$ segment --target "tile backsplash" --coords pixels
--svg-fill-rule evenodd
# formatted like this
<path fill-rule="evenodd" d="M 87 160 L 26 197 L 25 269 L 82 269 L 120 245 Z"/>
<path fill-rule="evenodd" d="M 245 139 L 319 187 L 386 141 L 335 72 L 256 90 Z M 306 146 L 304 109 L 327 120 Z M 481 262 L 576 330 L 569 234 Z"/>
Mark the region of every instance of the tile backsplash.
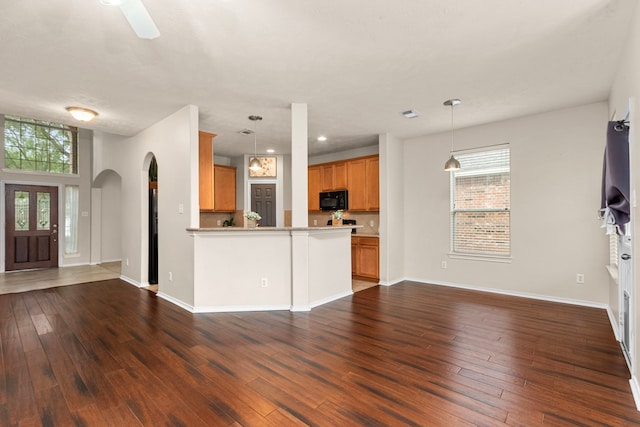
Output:
<path fill-rule="evenodd" d="M 352 219 L 356 220 L 356 225 L 362 226 L 362 228 L 357 229 L 357 233 L 364 234 L 378 234 L 379 222 L 379 212 L 345 212 L 345 219 Z M 330 212 L 324 212 L 320 213 L 314 212 L 309 212 L 309 227 L 320 226 L 326 226 L 329 219 L 331 219 Z"/>

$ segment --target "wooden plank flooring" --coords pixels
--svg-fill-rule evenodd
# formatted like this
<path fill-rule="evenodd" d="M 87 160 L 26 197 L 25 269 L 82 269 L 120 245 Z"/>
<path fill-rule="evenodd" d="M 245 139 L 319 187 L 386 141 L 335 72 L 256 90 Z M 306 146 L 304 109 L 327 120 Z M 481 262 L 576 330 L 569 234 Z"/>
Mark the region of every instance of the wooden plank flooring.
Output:
<path fill-rule="evenodd" d="M 373 287 L 305 313 L 273 312 L 193 315 L 149 293 L 117 279 L 0 296 L 0 426 L 34 425 L 55 426 L 201 426 L 338 426 L 429 426 L 640 425 L 640 413 L 636 410 L 628 384 L 629 372 L 604 310 L 406 282 L 392 287 Z"/>

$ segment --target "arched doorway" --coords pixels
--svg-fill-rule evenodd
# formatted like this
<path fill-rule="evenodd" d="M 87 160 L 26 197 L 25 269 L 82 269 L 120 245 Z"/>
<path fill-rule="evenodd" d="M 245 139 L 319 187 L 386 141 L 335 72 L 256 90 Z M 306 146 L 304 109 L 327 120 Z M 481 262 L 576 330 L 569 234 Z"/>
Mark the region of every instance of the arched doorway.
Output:
<path fill-rule="evenodd" d="M 148 281 L 149 285 L 158 285 L 158 166 L 155 156 L 153 156 L 150 163 L 148 173 L 149 178 L 148 183 L 148 204 L 149 202 L 148 217 L 149 242 L 148 267 Z"/>

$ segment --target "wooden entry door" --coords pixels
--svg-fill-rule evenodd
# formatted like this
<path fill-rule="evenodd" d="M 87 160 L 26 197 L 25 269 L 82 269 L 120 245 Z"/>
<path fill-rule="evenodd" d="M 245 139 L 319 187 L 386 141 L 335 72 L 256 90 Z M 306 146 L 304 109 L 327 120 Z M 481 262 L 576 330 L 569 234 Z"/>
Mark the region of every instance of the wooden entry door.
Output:
<path fill-rule="evenodd" d="M 6 253 L 5 266 L 5 271 L 55 267 L 58 267 L 58 188 L 45 186 L 15 185 L 7 184 L 5 188 Z"/>
<path fill-rule="evenodd" d="M 269 226 L 276 227 L 276 197 L 275 192 L 276 184 L 251 184 L 251 210 L 260 214 L 262 219 L 259 222 L 261 227 Z"/>

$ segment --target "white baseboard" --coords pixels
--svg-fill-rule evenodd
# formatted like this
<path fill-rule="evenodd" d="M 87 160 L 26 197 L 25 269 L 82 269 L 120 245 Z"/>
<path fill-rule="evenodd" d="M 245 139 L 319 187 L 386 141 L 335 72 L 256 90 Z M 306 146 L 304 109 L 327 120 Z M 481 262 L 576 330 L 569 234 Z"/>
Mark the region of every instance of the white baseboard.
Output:
<path fill-rule="evenodd" d="M 307 312 L 311 311 L 311 306 L 309 305 L 299 305 L 295 306 L 290 306 L 288 309 L 293 312 Z"/>
<path fill-rule="evenodd" d="M 640 385 L 639 385 L 637 377 L 633 376 L 632 377 L 629 381 L 632 393 L 636 406 L 636 407 L 640 412 Z"/>
<path fill-rule="evenodd" d="M 118 278 L 130 284 L 139 288 L 145 286 L 145 285 L 130 278 L 126 276 L 122 275 Z"/>
<path fill-rule="evenodd" d="M 462 284 L 447 282 L 427 280 L 411 278 L 407 278 L 406 281 L 411 281 L 426 284 L 430 284 L 478 291 L 499 294 L 532 299 L 569 304 L 588 307 L 606 309 L 610 308 L 607 304 L 588 301 L 576 300 L 565 298 L 557 297 L 513 291 L 491 288 L 473 286 Z"/>
<path fill-rule="evenodd" d="M 288 311 L 290 307 L 287 305 L 277 305 L 275 306 L 212 306 L 196 307 L 192 310 L 194 314 L 195 313 L 215 313 L 238 312 L 246 312 L 269 311 Z"/>
<path fill-rule="evenodd" d="M 402 279 L 398 279 L 390 281 L 379 281 L 378 284 L 382 286 L 392 286 L 402 282 L 409 279 L 400 278 Z"/>
<path fill-rule="evenodd" d="M 159 291 L 156 295 L 156 296 L 176 305 L 179 307 L 184 309 L 192 313 L 196 313 L 194 307 L 178 299 Z"/>
<path fill-rule="evenodd" d="M 319 300 L 311 302 L 309 306 L 312 308 L 331 302 L 345 297 L 353 295 L 353 291 L 352 290 L 348 290 Z"/>
<path fill-rule="evenodd" d="M 619 328 L 619 324 L 610 306 L 607 306 L 607 309 L 606 309 L 616 340 L 620 342 L 621 341 Z"/>

